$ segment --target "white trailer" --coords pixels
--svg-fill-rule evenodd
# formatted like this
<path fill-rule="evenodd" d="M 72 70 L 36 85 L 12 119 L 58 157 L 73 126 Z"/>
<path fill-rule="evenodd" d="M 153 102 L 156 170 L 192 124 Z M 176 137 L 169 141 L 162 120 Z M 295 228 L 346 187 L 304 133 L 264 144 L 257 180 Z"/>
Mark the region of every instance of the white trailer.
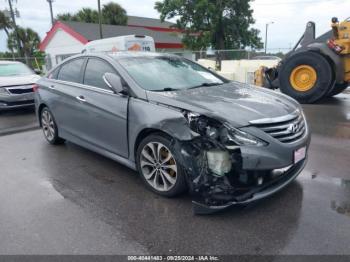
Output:
<path fill-rule="evenodd" d="M 149 36 L 139 35 L 127 35 L 123 36 L 101 39 L 102 40 L 95 40 L 88 43 L 82 48 L 82 53 L 106 52 L 111 53 L 109 52 L 128 51 L 146 51 L 155 52 L 155 43 L 153 38 Z"/>

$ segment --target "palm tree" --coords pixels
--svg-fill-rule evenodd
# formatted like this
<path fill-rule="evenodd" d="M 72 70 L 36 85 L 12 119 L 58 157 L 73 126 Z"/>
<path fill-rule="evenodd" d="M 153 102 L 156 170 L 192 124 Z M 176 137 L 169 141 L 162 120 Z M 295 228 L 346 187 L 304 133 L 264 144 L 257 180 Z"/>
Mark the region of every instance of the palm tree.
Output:
<path fill-rule="evenodd" d="M 127 14 L 126 10 L 119 5 L 119 4 L 111 2 L 107 3 L 108 4 L 103 5 L 102 12 L 102 21 L 104 24 L 121 25 L 127 25 Z"/>
<path fill-rule="evenodd" d="M 5 14 L 4 12 L 0 11 L 0 30 L 4 30 L 7 36 L 8 39 L 9 37 L 10 33 L 9 29 L 10 31 L 13 27 L 12 24 L 10 20 Z M 14 56 L 14 52 L 12 48 L 10 48 L 13 58 Z"/>
<path fill-rule="evenodd" d="M 40 42 L 40 38 L 38 34 L 36 32 L 29 28 L 24 28 L 18 27 L 17 30 L 20 43 L 27 64 L 30 65 L 29 57 L 33 56 L 34 53 L 38 48 Z M 16 43 L 16 36 L 14 32 L 10 32 L 7 43 L 9 49 L 15 49 L 17 48 Z M 18 49 L 18 53 L 20 53 Z"/>
<path fill-rule="evenodd" d="M 75 16 L 78 22 L 79 21 L 89 23 L 98 23 L 98 13 L 97 11 L 90 8 L 83 8 L 75 14 Z"/>
<path fill-rule="evenodd" d="M 64 21 L 77 21 L 75 15 L 71 15 L 73 14 L 67 12 L 67 13 L 58 14 L 55 19 L 55 20 Z"/>
<path fill-rule="evenodd" d="M 4 30 L 7 36 L 9 36 L 9 30 L 12 29 L 12 24 L 10 20 L 5 14 L 3 11 L 0 11 L 0 30 Z"/>
<path fill-rule="evenodd" d="M 119 25 L 127 25 L 127 11 L 118 4 L 113 2 L 110 2 L 102 6 L 102 21 L 104 24 Z M 83 8 L 76 13 L 64 13 L 56 15 L 56 20 L 67 21 L 76 21 L 90 23 L 99 23 L 98 15 L 98 11 L 90 8 Z"/>

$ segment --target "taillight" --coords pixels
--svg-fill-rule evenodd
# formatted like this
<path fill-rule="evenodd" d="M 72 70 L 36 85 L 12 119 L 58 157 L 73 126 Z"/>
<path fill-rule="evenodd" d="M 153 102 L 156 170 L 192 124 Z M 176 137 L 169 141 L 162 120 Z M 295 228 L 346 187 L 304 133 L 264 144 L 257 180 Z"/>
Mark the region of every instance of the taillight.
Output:
<path fill-rule="evenodd" d="M 32 86 L 33 92 L 35 92 L 39 89 L 39 85 L 35 84 Z"/>
<path fill-rule="evenodd" d="M 329 39 L 331 40 L 328 40 L 327 44 L 329 48 L 333 50 L 335 53 L 340 54 L 344 49 L 344 47 L 339 45 L 335 43 L 334 39 Z"/>

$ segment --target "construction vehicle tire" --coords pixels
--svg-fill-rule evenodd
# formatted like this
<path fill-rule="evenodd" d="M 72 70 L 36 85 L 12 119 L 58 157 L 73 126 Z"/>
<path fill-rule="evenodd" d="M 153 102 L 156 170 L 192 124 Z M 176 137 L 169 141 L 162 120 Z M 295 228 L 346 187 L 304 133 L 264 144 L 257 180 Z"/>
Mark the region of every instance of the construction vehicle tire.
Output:
<path fill-rule="evenodd" d="M 284 93 L 292 97 L 301 103 L 313 103 L 325 97 L 333 85 L 334 79 L 332 68 L 330 62 L 323 56 L 317 52 L 305 51 L 296 54 L 286 59 L 279 72 L 280 90 Z"/>
<path fill-rule="evenodd" d="M 332 90 L 330 94 L 327 95 L 327 97 L 331 97 L 337 95 L 341 93 L 347 88 L 349 87 L 349 83 L 344 83 L 340 84 L 335 84 L 335 86 L 333 90 Z"/>

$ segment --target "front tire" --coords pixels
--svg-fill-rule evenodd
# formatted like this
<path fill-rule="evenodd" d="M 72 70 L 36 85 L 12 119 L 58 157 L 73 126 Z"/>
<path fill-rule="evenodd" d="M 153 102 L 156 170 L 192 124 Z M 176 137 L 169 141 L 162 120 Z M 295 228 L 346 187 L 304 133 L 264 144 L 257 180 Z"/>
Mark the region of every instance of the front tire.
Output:
<path fill-rule="evenodd" d="M 294 55 L 286 59 L 281 68 L 279 77 L 280 83 L 280 90 L 284 93 L 292 97 L 301 103 L 313 103 L 325 97 L 333 85 L 334 81 L 332 68 L 328 60 L 320 54 L 312 51 L 306 51 Z"/>
<path fill-rule="evenodd" d="M 185 173 L 179 161 L 178 153 L 175 149 L 169 137 L 159 133 L 157 134 L 153 134 L 143 139 L 138 147 L 136 155 L 136 159 L 138 171 L 145 185 L 152 191 L 160 195 L 167 197 L 173 197 L 185 191 L 187 187 Z"/>
<path fill-rule="evenodd" d="M 66 141 L 65 140 L 59 137 L 58 134 L 58 130 L 57 125 L 51 112 L 47 107 L 43 108 L 40 114 L 41 124 L 44 135 L 46 139 L 49 143 L 55 145 L 62 144 Z"/>

